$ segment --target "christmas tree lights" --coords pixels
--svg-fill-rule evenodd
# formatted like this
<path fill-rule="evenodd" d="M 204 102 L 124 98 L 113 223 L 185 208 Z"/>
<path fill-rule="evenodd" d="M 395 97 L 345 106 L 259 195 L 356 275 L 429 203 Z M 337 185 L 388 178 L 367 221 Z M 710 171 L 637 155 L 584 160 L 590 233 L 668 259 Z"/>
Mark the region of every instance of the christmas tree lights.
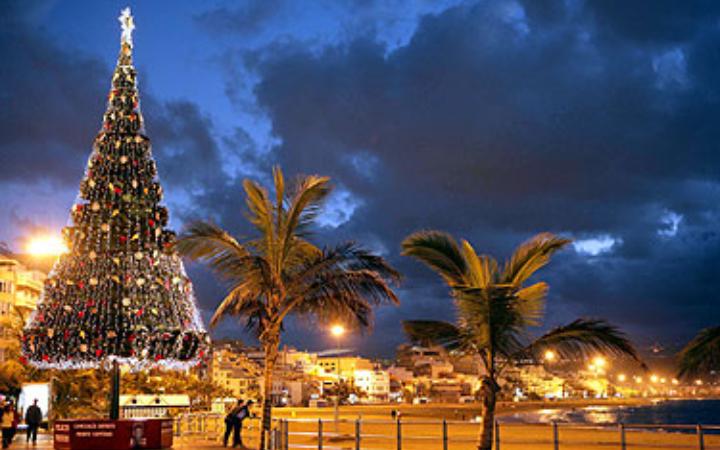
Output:
<path fill-rule="evenodd" d="M 88 368 L 107 366 L 114 361 L 139 369 L 159 366 L 170 367 L 186 367 L 197 363 L 207 350 L 208 338 L 195 304 L 192 284 L 174 247 L 175 234 L 167 228 L 169 211 L 161 204 L 163 195 L 139 107 L 136 73 L 132 60 L 132 32 L 134 25 L 128 9 L 120 17 L 123 30 L 120 50 L 101 130 L 95 139 L 85 176 L 80 185 L 80 200 L 73 206 L 70 216 L 71 224 L 62 231 L 68 251 L 60 256 L 46 281 L 41 299 L 23 333 L 23 360 L 39 368 Z"/>

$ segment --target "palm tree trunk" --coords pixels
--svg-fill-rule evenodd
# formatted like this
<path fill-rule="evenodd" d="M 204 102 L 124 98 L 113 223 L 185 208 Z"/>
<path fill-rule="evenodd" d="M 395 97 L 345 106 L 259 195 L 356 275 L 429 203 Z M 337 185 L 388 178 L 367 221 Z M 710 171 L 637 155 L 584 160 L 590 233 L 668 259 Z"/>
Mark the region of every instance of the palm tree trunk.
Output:
<path fill-rule="evenodd" d="M 273 372 L 278 353 L 279 340 L 272 340 L 264 345 L 265 355 L 264 384 L 262 415 L 262 425 L 258 450 L 265 450 L 269 444 L 269 439 L 271 428 L 272 400 L 271 402 Z"/>
<path fill-rule="evenodd" d="M 478 445 L 478 450 L 492 450 L 494 428 L 496 400 L 496 395 L 498 390 L 498 386 L 495 380 L 492 377 L 488 376 L 483 379 L 482 386 L 483 396 L 482 419 L 481 433 Z"/>

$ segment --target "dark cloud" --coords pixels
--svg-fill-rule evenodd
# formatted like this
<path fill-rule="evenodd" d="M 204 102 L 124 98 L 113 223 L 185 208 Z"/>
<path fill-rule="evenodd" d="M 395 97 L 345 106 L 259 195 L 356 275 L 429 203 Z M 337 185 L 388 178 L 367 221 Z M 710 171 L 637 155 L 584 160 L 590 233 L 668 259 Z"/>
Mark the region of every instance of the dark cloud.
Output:
<path fill-rule="evenodd" d="M 106 67 L 96 59 L 82 53 L 64 48 L 31 21 L 32 9 L 21 8 L 11 2 L 3 2 L 2 23 L 0 30 L 0 51 L 5 62 L 0 67 L 0 133 L 3 137 L 0 147 L 0 178 L 4 181 L 36 181 L 49 179 L 65 184 L 77 182 L 78 162 L 89 153 L 91 138 L 99 127 L 109 80 Z"/>
<path fill-rule="evenodd" d="M 599 29 L 604 29 L 615 33 L 624 38 L 628 38 L 643 44 L 654 45 L 661 45 L 669 43 L 687 42 L 693 39 L 697 33 L 707 27 L 716 27 L 720 4 L 712 0 L 685 2 L 679 2 L 671 0 L 648 0 L 629 2 L 625 2 L 621 0 L 593 0 L 587 2 L 587 6 Z M 535 3 L 529 0 L 528 5 Z"/>
<path fill-rule="evenodd" d="M 718 305 L 708 300 L 719 286 L 711 275 L 719 258 L 715 225 L 702 217 L 718 217 L 718 129 L 710 125 L 719 116 L 717 100 L 706 95 L 715 66 L 707 56 L 695 56 L 719 36 L 715 29 L 696 33 L 709 19 L 686 12 L 677 23 L 684 30 L 666 29 L 673 21 L 657 12 L 636 36 L 627 36 L 617 15 L 593 5 L 574 11 L 556 7 L 542 16 L 530 7 L 524 14 L 490 4 L 457 7 L 437 16 L 424 17 L 409 44 L 390 53 L 370 35 L 319 53 L 288 43 L 251 57 L 261 78 L 255 92 L 282 143 L 276 152 L 283 165 L 295 171 L 328 174 L 362 200 L 362 205 L 342 228 L 322 235 L 327 240 L 356 235 L 378 238 L 408 276 L 401 310 L 382 313 L 378 322 L 395 330 L 398 318 L 418 317 L 424 306 L 432 305 L 423 316 L 451 315 L 437 277 L 396 256 L 400 239 L 417 228 L 438 227 L 471 239 L 478 248 L 503 254 L 536 231 L 550 230 L 584 238 L 605 234 L 621 241 L 611 252 L 593 257 L 566 251 L 545 274 L 554 281 L 549 323 L 554 317 L 573 318 L 567 313 L 605 316 L 628 327 L 642 340 L 687 335 L 703 324 Z M 683 217 L 677 235 L 668 238 L 657 233 L 668 210 Z M 373 177 L 368 177 L 347 161 L 350 154 L 374 158 Z M 671 66 L 656 63 L 681 35 L 687 41 Z M 383 330 L 364 344 L 377 350 L 397 331 Z M 676 326 L 668 330 L 667 322 L 674 319 Z M 654 47 L 641 40 L 654 39 Z M 656 311 L 650 319 L 643 311 Z M 597 32 L 617 28 L 617 33 Z"/>

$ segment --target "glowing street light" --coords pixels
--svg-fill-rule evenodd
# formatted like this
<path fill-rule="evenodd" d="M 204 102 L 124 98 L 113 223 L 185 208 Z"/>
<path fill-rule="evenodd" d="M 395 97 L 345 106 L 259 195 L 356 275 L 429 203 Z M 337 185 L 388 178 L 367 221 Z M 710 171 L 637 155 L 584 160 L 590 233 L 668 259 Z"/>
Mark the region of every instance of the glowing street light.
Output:
<path fill-rule="evenodd" d="M 657 383 L 659 379 L 659 377 L 657 375 L 653 374 L 652 376 L 651 374 L 650 381 L 653 383 Z"/>
<path fill-rule="evenodd" d="M 345 332 L 345 330 L 344 326 L 338 324 L 331 326 L 331 333 L 334 337 L 338 338 L 342 336 Z"/>
<path fill-rule="evenodd" d="M 635 381 L 637 384 L 641 384 L 643 382 L 643 378 L 638 376 L 639 377 L 635 377 Z"/>
<path fill-rule="evenodd" d="M 625 382 L 626 380 L 626 375 L 624 374 L 619 374 L 617 377 L 618 381 L 621 382 Z"/>
<path fill-rule="evenodd" d="M 33 238 L 26 244 L 26 252 L 34 256 L 57 256 L 67 252 L 68 250 L 64 242 L 58 236 L 46 235 L 44 236 L 38 236 Z"/>
<path fill-rule="evenodd" d="M 551 362 L 555 361 L 557 356 L 555 352 L 551 350 L 547 350 L 544 354 L 544 360 L 547 362 Z"/>
<path fill-rule="evenodd" d="M 599 369 L 601 369 L 605 367 L 607 363 L 607 361 L 604 357 L 600 356 L 598 356 L 593 359 L 593 365 Z"/>

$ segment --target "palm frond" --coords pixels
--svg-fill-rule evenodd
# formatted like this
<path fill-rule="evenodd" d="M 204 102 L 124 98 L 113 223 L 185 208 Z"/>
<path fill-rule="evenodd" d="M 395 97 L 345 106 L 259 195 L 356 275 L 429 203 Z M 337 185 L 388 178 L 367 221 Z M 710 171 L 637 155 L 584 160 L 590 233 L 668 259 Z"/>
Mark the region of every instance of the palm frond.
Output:
<path fill-rule="evenodd" d="M 289 296 L 279 315 L 280 320 L 290 314 L 303 315 L 312 314 L 321 322 L 328 322 L 332 320 L 341 320 L 350 326 L 354 326 L 360 329 L 371 327 L 371 319 L 372 307 L 385 304 L 398 304 L 399 300 L 395 293 L 378 273 L 371 270 L 327 270 L 316 275 L 312 283 L 304 283 L 305 289 L 296 292 L 293 296 Z"/>
<path fill-rule="evenodd" d="M 332 189 L 329 183 L 329 178 L 312 175 L 304 177 L 299 180 L 294 188 L 294 193 L 290 199 L 287 214 L 282 228 L 278 230 L 282 249 L 282 259 L 291 258 L 295 256 L 293 247 L 297 240 L 306 236 L 309 225 L 315 220 Z"/>
<path fill-rule="evenodd" d="M 329 183 L 329 177 L 311 175 L 300 178 L 294 187 L 294 191 L 290 199 L 288 213 L 287 227 L 285 231 L 285 235 L 302 235 L 308 225 L 313 222 L 319 213 L 332 188 Z"/>
<path fill-rule="evenodd" d="M 520 316 L 523 320 L 525 326 L 541 326 L 544 315 L 546 299 L 549 288 L 548 284 L 544 282 L 539 282 L 519 290 L 515 294 L 516 300 L 514 305 Z"/>
<path fill-rule="evenodd" d="M 405 238 L 402 244 L 402 254 L 419 260 L 434 270 L 450 285 L 460 285 L 466 283 L 465 276 L 467 272 L 467 264 L 457 243 L 453 237 L 447 233 L 439 231 L 430 230 L 416 232 Z"/>
<path fill-rule="evenodd" d="M 553 254 L 571 242 L 570 239 L 562 238 L 550 233 L 540 233 L 524 243 L 515 251 L 510 259 L 505 265 L 503 272 L 503 281 L 518 286 L 524 282 L 540 269 L 547 264 Z"/>
<path fill-rule="evenodd" d="M 248 218 L 260 233 L 262 237 L 263 248 L 268 258 L 272 259 L 276 243 L 276 231 L 273 216 L 274 208 L 270 201 L 268 191 L 257 183 L 246 178 L 243 182 L 243 186 L 246 193 L 246 203 L 249 209 L 249 213 Z"/>
<path fill-rule="evenodd" d="M 711 371 L 720 369 L 720 326 L 702 329 L 686 346 L 679 354 L 679 372 L 678 376 L 685 378 L 697 376 Z"/>
<path fill-rule="evenodd" d="M 180 237 L 176 244 L 176 248 L 180 254 L 194 260 L 206 262 L 224 279 L 237 281 L 238 275 L 244 273 L 248 267 L 256 264 L 254 256 L 231 235 L 212 223 L 199 221 L 190 224 Z"/>
<path fill-rule="evenodd" d="M 236 316 L 249 318 L 251 316 L 262 315 L 263 309 L 262 297 L 263 293 L 261 289 L 256 285 L 258 280 L 250 278 L 233 289 L 232 289 L 216 309 L 210 321 L 210 326 L 215 327 L 221 320 L 227 316 Z"/>
<path fill-rule="evenodd" d="M 442 321 L 420 320 L 403 321 L 403 330 L 411 342 L 425 346 L 439 345 L 449 349 L 455 349 L 462 346 L 462 333 L 459 328 L 450 323 Z"/>
<path fill-rule="evenodd" d="M 462 254 L 468 268 L 467 281 L 472 287 L 485 288 L 496 283 L 498 266 L 496 261 L 492 257 L 485 255 L 478 256 L 474 249 L 468 241 L 462 239 Z"/>
<path fill-rule="evenodd" d="M 551 349 L 562 357 L 569 358 L 585 358 L 597 353 L 613 356 L 629 357 L 642 363 L 634 347 L 625 334 L 616 327 L 603 320 L 595 319 L 578 319 L 567 325 L 557 327 L 534 341 L 528 348 L 532 354 L 539 355 L 543 350 Z"/>

